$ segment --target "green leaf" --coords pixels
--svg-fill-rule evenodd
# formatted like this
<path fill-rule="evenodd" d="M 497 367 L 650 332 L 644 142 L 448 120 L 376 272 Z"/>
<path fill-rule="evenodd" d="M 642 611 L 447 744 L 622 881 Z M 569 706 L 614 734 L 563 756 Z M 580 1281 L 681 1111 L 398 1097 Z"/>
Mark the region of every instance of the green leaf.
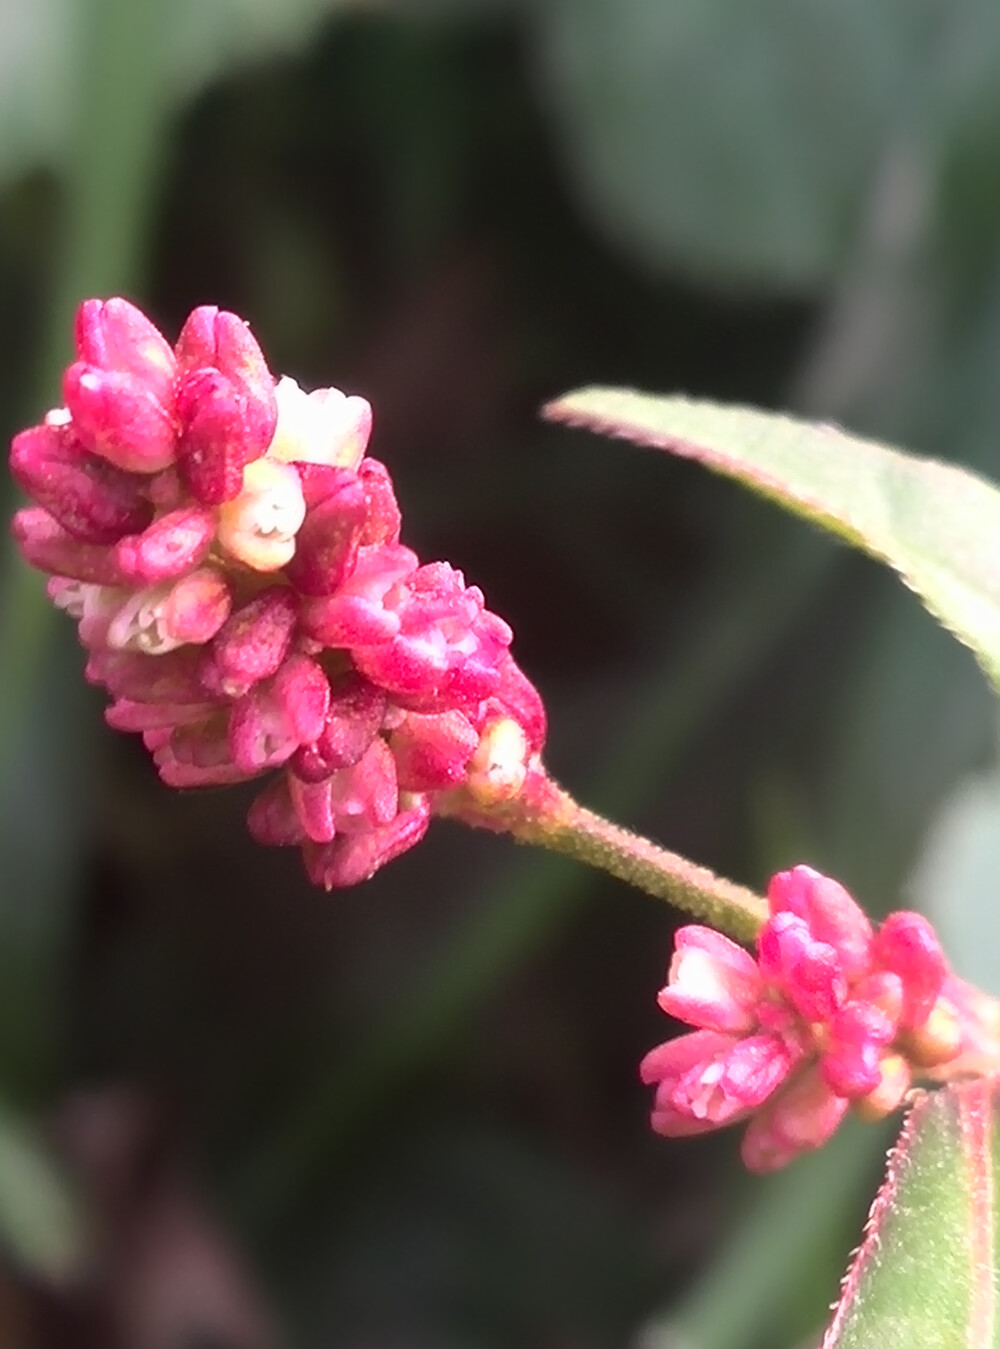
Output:
<path fill-rule="evenodd" d="M 889 1157 L 886 1179 L 872 1209 L 865 1236 L 844 1281 L 841 1298 L 821 1349 L 985 1349 L 999 1344 L 997 1243 L 996 1170 L 1000 1154 L 999 1088 L 994 1080 L 979 1078 L 918 1098 Z"/>
<path fill-rule="evenodd" d="M 0 1102 L 0 1245 L 23 1269 L 55 1281 L 70 1277 L 79 1271 L 87 1253 L 85 1225 L 77 1198 L 38 1137 L 24 1122 Z"/>
<path fill-rule="evenodd" d="M 1000 690 L 1000 493 L 984 479 L 952 465 L 908 455 L 878 443 L 857 438 L 832 425 L 813 424 L 762 411 L 605 388 L 591 388 L 569 394 L 544 409 L 549 419 L 611 435 L 693 459 L 743 484 L 830 531 L 893 568 L 944 626 L 971 648 L 992 683 Z"/>

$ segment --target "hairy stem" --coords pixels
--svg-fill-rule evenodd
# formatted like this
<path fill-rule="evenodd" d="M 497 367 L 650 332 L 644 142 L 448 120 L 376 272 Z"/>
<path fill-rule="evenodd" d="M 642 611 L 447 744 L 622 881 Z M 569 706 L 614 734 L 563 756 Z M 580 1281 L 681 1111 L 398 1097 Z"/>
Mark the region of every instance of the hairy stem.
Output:
<path fill-rule="evenodd" d="M 609 873 L 658 898 L 664 899 L 695 917 L 741 941 L 752 941 L 767 916 L 767 904 L 760 896 L 587 810 L 549 779 L 540 766 L 532 770 L 522 791 L 511 801 L 484 804 L 474 801 L 465 790 L 456 790 L 439 803 L 438 812 L 568 856 Z"/>

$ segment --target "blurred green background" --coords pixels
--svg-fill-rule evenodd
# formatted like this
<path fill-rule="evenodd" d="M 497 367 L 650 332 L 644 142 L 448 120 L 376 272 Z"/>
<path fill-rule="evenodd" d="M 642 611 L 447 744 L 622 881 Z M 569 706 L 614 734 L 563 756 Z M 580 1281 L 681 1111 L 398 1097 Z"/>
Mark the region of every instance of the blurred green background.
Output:
<path fill-rule="evenodd" d="M 462 567 L 517 630 L 516 653 L 551 709 L 550 769 L 586 802 L 749 884 L 804 858 L 844 879 L 874 913 L 905 900 L 935 908 L 959 970 L 1000 992 L 994 890 L 1000 855 L 992 705 L 973 663 L 886 574 L 691 466 L 539 423 L 541 401 L 592 380 L 788 407 L 1000 475 L 1000 10 L 994 0 L 262 0 L 0 0 L 0 418 L 7 436 L 56 402 L 75 304 L 86 295 L 129 294 L 173 336 L 192 305 L 214 301 L 249 318 L 276 371 L 365 394 L 376 407 L 374 451 L 394 472 L 411 546 Z M 8 558 L 0 601 L 0 1349 L 261 1349 L 342 1345 L 357 1349 L 792 1349 L 820 1327 L 879 1175 L 882 1133 L 848 1128 L 829 1151 L 767 1181 L 740 1174 L 733 1135 L 673 1144 L 650 1136 L 635 1064 L 670 1029 L 655 1007 L 676 915 L 618 884 L 448 824 L 362 889 L 327 896 L 308 889 L 293 853 L 251 846 L 242 821 L 247 792 L 171 793 L 159 785 L 139 745 L 105 730 L 71 631 L 44 608 L 39 580 Z"/>

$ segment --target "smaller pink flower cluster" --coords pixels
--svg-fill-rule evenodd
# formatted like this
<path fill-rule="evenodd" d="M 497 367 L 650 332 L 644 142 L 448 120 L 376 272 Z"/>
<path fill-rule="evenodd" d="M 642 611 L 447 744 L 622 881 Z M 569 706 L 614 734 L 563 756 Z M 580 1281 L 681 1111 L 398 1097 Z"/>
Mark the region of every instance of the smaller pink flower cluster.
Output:
<path fill-rule="evenodd" d="M 651 1126 L 665 1136 L 694 1135 L 750 1118 L 741 1149 L 745 1165 L 758 1173 L 783 1167 L 802 1151 L 822 1146 L 834 1132 L 850 1106 L 870 1120 L 888 1114 L 901 1103 L 915 1073 L 953 1061 L 964 1048 L 962 985 L 951 977 L 931 924 L 918 913 L 892 913 L 876 930 L 843 886 L 804 865 L 774 876 L 768 890 L 769 915 L 757 938 L 757 959 L 720 933 L 702 926 L 686 926 L 676 933 L 676 950 L 658 1003 L 665 1012 L 698 1029 L 656 1047 L 641 1061 L 641 1079 L 656 1088 Z"/>
<path fill-rule="evenodd" d="M 400 514 L 385 465 L 364 456 L 372 422 L 369 403 L 331 388 L 305 394 L 291 378 L 274 379 L 248 326 L 235 315 L 207 306 L 192 311 L 174 348 L 137 308 L 118 298 L 84 302 L 76 321 L 77 359 L 64 374 L 62 406 L 12 440 L 10 463 L 15 478 L 36 504 L 18 512 L 12 528 L 25 560 L 48 574 L 53 603 L 76 618 L 89 658 L 86 675 L 113 695 L 106 719 L 117 729 L 141 733 L 166 784 L 188 788 L 247 780 L 281 769 L 250 807 L 249 826 L 258 841 L 302 846 L 308 874 L 327 888 L 356 883 L 423 837 L 437 794 L 461 784 L 486 803 L 515 796 L 546 735 L 542 700 L 510 656 L 511 630 L 448 563 L 423 564 L 400 540 Z"/>

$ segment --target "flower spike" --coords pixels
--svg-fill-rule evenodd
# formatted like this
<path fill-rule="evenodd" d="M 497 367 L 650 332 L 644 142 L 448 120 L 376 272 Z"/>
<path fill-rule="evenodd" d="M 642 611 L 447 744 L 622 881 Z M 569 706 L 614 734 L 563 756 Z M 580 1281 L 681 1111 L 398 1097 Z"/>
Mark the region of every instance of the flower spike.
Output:
<path fill-rule="evenodd" d="M 49 574 L 52 603 L 75 619 L 88 657 L 87 678 L 110 692 L 109 725 L 142 734 L 165 784 L 190 788 L 269 777 L 248 815 L 251 834 L 264 843 L 301 846 L 309 877 L 328 888 L 355 884 L 419 841 L 443 792 L 465 786 L 483 805 L 517 796 L 545 740 L 542 700 L 510 656 L 511 628 L 486 609 L 482 594 L 446 563 L 422 564 L 399 540 L 401 519 L 389 471 L 366 454 L 373 416 L 367 400 L 332 388 L 305 393 L 289 377 L 276 380 L 245 321 L 211 305 L 194 309 L 173 348 L 142 312 L 124 298 L 84 301 L 76 318 L 76 359 L 63 376 L 63 406 L 12 440 L 11 473 L 34 503 L 15 515 L 13 534 L 26 562 Z"/>

